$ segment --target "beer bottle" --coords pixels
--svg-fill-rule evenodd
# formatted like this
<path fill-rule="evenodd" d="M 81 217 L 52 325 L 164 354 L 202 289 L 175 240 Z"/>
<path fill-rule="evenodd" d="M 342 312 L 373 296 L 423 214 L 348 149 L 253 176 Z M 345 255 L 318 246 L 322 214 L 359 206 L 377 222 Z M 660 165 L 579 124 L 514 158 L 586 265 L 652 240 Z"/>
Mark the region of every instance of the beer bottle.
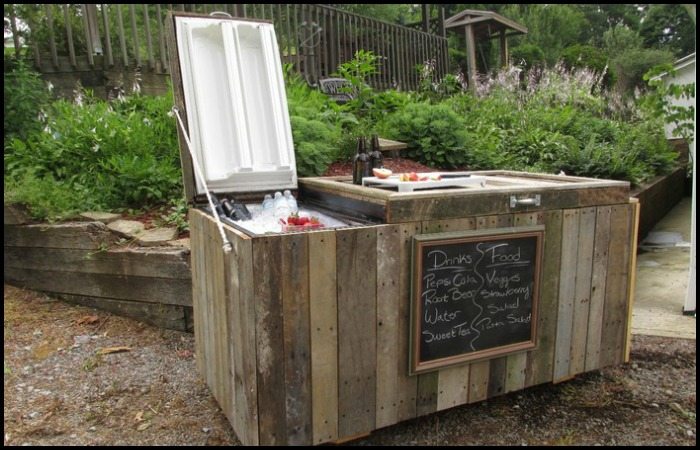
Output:
<path fill-rule="evenodd" d="M 366 152 L 366 141 L 364 136 L 360 136 L 358 139 L 357 148 L 357 153 L 354 158 L 353 163 L 353 183 L 361 186 L 363 178 L 371 173 L 371 168 L 368 154 Z"/>
<path fill-rule="evenodd" d="M 379 139 L 377 134 L 374 134 L 371 139 L 371 150 L 370 155 L 371 165 L 371 169 L 378 168 L 383 168 L 383 157 L 382 153 L 379 148 Z"/>

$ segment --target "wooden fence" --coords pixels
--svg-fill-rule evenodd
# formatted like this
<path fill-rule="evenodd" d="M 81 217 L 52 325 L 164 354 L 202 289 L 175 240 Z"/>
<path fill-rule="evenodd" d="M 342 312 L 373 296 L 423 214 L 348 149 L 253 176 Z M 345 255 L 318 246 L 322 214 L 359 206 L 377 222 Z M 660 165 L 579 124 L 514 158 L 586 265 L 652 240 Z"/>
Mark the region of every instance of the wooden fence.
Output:
<path fill-rule="evenodd" d="M 339 64 L 351 59 L 359 49 L 370 50 L 380 57 L 379 73 L 370 77 L 369 84 L 378 89 L 396 88 L 406 90 L 416 89 L 420 81 L 417 67 L 434 59 L 437 77 L 444 75 L 448 69 L 447 41 L 444 37 L 339 10 L 328 6 L 311 4 L 33 4 L 11 4 L 5 6 L 6 15 L 10 18 L 14 46 L 18 52 L 26 44 L 37 68 L 44 74 L 102 70 L 108 71 L 140 69 L 142 73 L 167 74 L 169 69 L 163 26 L 166 14 L 171 10 L 208 14 L 225 13 L 232 16 L 268 20 L 274 23 L 283 62 L 288 63 L 312 85 L 335 72 Z"/>

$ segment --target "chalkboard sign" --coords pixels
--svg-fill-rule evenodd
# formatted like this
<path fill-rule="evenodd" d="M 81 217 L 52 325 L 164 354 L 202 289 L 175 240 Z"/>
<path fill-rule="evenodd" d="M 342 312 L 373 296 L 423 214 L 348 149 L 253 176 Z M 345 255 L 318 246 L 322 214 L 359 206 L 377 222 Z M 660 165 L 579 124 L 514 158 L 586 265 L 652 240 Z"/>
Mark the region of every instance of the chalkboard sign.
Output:
<path fill-rule="evenodd" d="M 490 229 L 457 233 L 440 233 L 414 236 L 411 316 L 411 373 L 425 372 L 449 365 L 535 348 L 536 341 L 537 305 L 544 226 L 516 228 Z"/>

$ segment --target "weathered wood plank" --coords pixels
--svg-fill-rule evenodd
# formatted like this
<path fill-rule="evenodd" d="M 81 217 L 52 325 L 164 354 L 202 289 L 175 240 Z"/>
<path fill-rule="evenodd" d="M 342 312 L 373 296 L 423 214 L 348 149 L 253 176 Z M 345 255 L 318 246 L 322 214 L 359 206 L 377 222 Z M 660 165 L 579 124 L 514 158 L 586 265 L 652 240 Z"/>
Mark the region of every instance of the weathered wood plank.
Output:
<path fill-rule="evenodd" d="M 622 362 L 624 356 L 625 336 L 626 327 L 624 322 L 627 315 L 627 288 L 629 271 L 630 244 L 629 239 L 632 215 L 631 205 L 618 205 L 611 208 L 611 220 L 610 243 L 608 253 L 608 274 L 606 282 L 606 296 L 604 310 L 600 360 L 601 367 L 617 364 Z"/>
<path fill-rule="evenodd" d="M 284 445 L 287 439 L 285 387 L 284 354 L 282 288 L 281 281 L 283 274 L 281 260 L 283 254 L 281 236 L 272 236 L 253 240 L 253 282 L 254 290 L 257 369 L 259 440 L 259 445 Z"/>
<path fill-rule="evenodd" d="M 192 300 L 195 342 L 195 356 L 198 372 L 203 375 L 206 367 L 205 362 L 203 340 L 204 325 L 203 321 L 204 307 L 202 302 L 204 301 L 204 267 L 203 234 L 201 222 L 203 217 L 202 213 L 190 208 L 189 216 L 192 275 Z"/>
<path fill-rule="evenodd" d="M 472 403 L 484 400 L 488 397 L 489 374 L 490 366 L 490 361 L 486 360 L 487 361 L 475 362 L 470 365 L 469 386 L 468 401 Z"/>
<path fill-rule="evenodd" d="M 423 416 L 435 412 L 437 409 L 438 395 L 438 385 L 439 371 L 432 372 L 418 375 L 418 383 L 416 407 L 416 412 L 417 416 Z"/>
<path fill-rule="evenodd" d="M 211 341 L 215 357 L 215 363 L 212 367 L 214 386 L 213 390 L 222 409 L 230 418 L 233 410 L 230 400 L 232 399 L 229 387 L 232 381 L 229 371 L 230 367 L 229 354 L 227 344 L 230 339 L 231 328 L 228 323 L 225 279 L 224 256 L 220 243 L 220 236 L 212 236 L 216 231 L 216 222 L 211 218 L 207 217 L 207 224 L 209 228 L 209 254 L 208 259 L 211 264 L 209 269 L 211 288 L 211 292 L 208 298 L 208 302 L 211 306 L 211 315 L 213 327 L 212 334 L 208 337 Z"/>
<path fill-rule="evenodd" d="M 4 253 L 4 266 L 41 271 L 46 270 L 53 270 L 61 272 L 72 272 L 95 273 L 156 278 L 169 278 L 186 279 L 191 278 L 189 250 L 181 248 L 144 248 L 124 249 L 124 251 L 93 251 L 86 249 L 51 248 L 29 247 L 6 247 Z"/>
<path fill-rule="evenodd" d="M 203 346 L 205 366 L 202 374 L 208 386 L 212 389 L 212 393 L 215 394 L 212 387 L 214 384 L 213 373 L 216 362 L 213 346 L 213 339 L 215 331 L 213 321 L 213 309 L 211 303 L 213 292 L 211 281 L 212 249 L 210 244 L 211 238 L 209 234 L 209 220 L 206 216 L 202 215 L 201 220 L 201 242 L 203 258 L 202 274 L 203 286 L 203 294 L 201 299 L 203 323 L 202 344 Z"/>
<path fill-rule="evenodd" d="M 585 367 L 585 359 L 591 292 L 592 268 L 596 219 L 596 208 L 586 208 L 580 210 L 580 214 L 575 287 L 572 334 L 571 339 L 570 362 L 569 374 L 573 375 L 584 372 Z"/>
<path fill-rule="evenodd" d="M 66 294 L 56 294 L 57 297 L 71 303 L 94 308 L 113 313 L 121 316 L 130 317 L 145 323 L 153 325 L 157 327 L 181 331 L 189 331 L 187 325 L 185 309 L 188 307 L 171 305 L 137 302 L 105 298 L 100 298 Z"/>
<path fill-rule="evenodd" d="M 506 391 L 507 359 L 505 357 L 499 357 L 490 360 L 488 385 L 487 394 L 489 398 L 504 394 Z"/>
<path fill-rule="evenodd" d="M 594 239 L 594 245 L 591 281 L 591 292 L 587 330 L 585 365 L 585 371 L 595 370 L 600 367 L 600 349 L 603 321 L 608 263 L 608 252 L 610 241 L 610 227 L 611 207 L 603 206 L 596 209 L 596 227 Z"/>
<path fill-rule="evenodd" d="M 376 228 L 340 230 L 337 233 L 337 250 L 338 316 L 342 318 L 338 324 L 339 417 L 339 439 L 373 430 L 376 420 L 376 285 L 377 278 L 376 259 Z"/>
<path fill-rule="evenodd" d="M 490 215 L 510 213 L 509 201 L 511 195 L 523 195 L 529 191 L 537 190 L 541 197 L 541 207 L 524 208 L 523 212 L 540 211 L 593 206 L 625 202 L 630 192 L 626 186 L 579 189 L 558 189 L 550 186 L 544 190 L 540 187 L 519 189 L 517 192 L 500 188 L 491 188 L 489 192 L 458 195 L 448 192 L 440 198 L 435 198 L 433 192 L 415 192 L 410 195 L 402 194 L 401 198 L 395 194 L 387 199 L 386 210 L 386 223 L 398 223 L 413 220 L 428 220 L 456 218 L 464 215 L 464 211 L 469 211 L 474 215 Z"/>
<path fill-rule="evenodd" d="M 312 423 L 313 443 L 318 445 L 338 438 L 338 319 L 336 269 L 336 234 L 332 231 L 309 234 L 309 287 L 310 317 L 312 405 Z"/>
<path fill-rule="evenodd" d="M 468 402 L 469 380 L 469 365 L 456 366 L 444 368 L 439 371 L 437 407 L 436 408 L 438 411 L 464 404 Z"/>
<path fill-rule="evenodd" d="M 51 271 L 47 270 L 41 271 L 8 267 L 4 267 L 4 278 L 7 283 L 20 285 L 30 289 L 57 293 L 109 298 L 144 302 L 186 306 L 191 306 L 191 280 L 179 279 L 164 279 L 158 278 L 86 273 Z"/>
<path fill-rule="evenodd" d="M 232 295 L 227 295 L 227 310 L 229 310 L 226 325 L 232 328 L 231 338 L 225 341 L 226 349 L 229 353 L 229 370 L 224 371 L 224 376 L 229 377 L 231 372 L 235 375 L 230 381 L 232 405 L 235 409 L 232 413 L 241 423 L 242 434 L 238 435 L 245 445 L 258 445 L 259 441 L 256 367 L 257 355 L 256 343 L 254 287 L 250 280 L 254 280 L 253 267 L 252 240 L 244 239 L 227 230 L 227 237 L 233 244 L 233 254 L 225 256 L 230 264 L 226 273 L 227 286 L 231 285 Z M 238 287 L 237 298 L 232 298 L 236 293 L 236 283 Z"/>
<path fill-rule="evenodd" d="M 53 248 L 84 249 L 89 249 L 93 250 L 107 247 L 117 241 L 117 237 L 103 224 L 99 222 L 73 222 L 64 224 L 48 225 L 27 225 L 21 226 L 5 225 L 4 230 L 4 247 L 30 247 Z"/>
<path fill-rule="evenodd" d="M 400 258 L 403 245 L 400 226 L 393 225 L 377 229 L 377 365 L 376 416 L 376 428 L 381 428 L 398 422 L 399 385 L 396 381 L 399 375 L 399 368 L 396 362 L 399 358 L 400 336 L 399 330 L 400 292 L 401 263 Z"/>
<path fill-rule="evenodd" d="M 408 376 L 409 362 L 410 318 L 411 267 L 413 236 L 421 231 L 421 223 L 409 223 L 400 225 L 401 247 L 400 252 L 399 305 L 398 330 L 399 335 L 398 364 L 398 375 L 397 382 L 399 394 L 398 399 L 398 420 L 402 421 L 416 417 L 417 377 L 413 376 Z"/>
<path fill-rule="evenodd" d="M 282 237 L 282 274 L 284 342 L 284 362 L 286 394 L 287 445 L 308 445 L 312 443 L 311 415 L 311 361 L 309 319 L 309 274 L 308 267 L 309 259 L 307 234 L 293 234 Z"/>
<path fill-rule="evenodd" d="M 628 303 L 627 306 L 625 334 L 625 346 L 623 360 L 625 363 L 629 362 L 631 349 L 631 341 L 632 337 L 631 332 L 633 308 L 633 303 L 635 298 L 636 276 L 637 246 L 640 219 L 641 205 L 637 199 L 630 199 L 632 219 L 631 218 L 632 228 L 630 231 L 630 250 L 631 254 L 629 260 L 627 298 Z"/>
<path fill-rule="evenodd" d="M 570 378 L 569 371 L 573 320 L 574 300 L 576 280 L 575 270 L 577 259 L 580 213 L 578 209 L 564 210 L 563 217 L 561 267 L 559 282 L 559 302 L 557 324 L 553 381 L 556 382 Z"/>

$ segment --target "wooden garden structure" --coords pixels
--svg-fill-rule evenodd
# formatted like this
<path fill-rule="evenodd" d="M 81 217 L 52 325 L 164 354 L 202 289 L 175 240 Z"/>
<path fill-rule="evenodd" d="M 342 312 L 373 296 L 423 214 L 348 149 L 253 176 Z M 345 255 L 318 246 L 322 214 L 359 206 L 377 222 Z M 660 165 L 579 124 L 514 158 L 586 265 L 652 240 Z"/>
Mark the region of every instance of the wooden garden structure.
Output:
<path fill-rule="evenodd" d="M 500 62 L 502 66 L 508 65 L 508 48 L 507 37 L 527 33 L 527 28 L 520 24 L 491 11 L 471 10 L 464 10 L 448 18 L 444 22 L 445 29 L 464 33 L 466 44 L 467 62 L 468 66 L 467 73 L 470 89 L 474 89 L 477 74 L 476 65 L 476 45 L 479 40 L 499 39 L 500 49 Z"/>

